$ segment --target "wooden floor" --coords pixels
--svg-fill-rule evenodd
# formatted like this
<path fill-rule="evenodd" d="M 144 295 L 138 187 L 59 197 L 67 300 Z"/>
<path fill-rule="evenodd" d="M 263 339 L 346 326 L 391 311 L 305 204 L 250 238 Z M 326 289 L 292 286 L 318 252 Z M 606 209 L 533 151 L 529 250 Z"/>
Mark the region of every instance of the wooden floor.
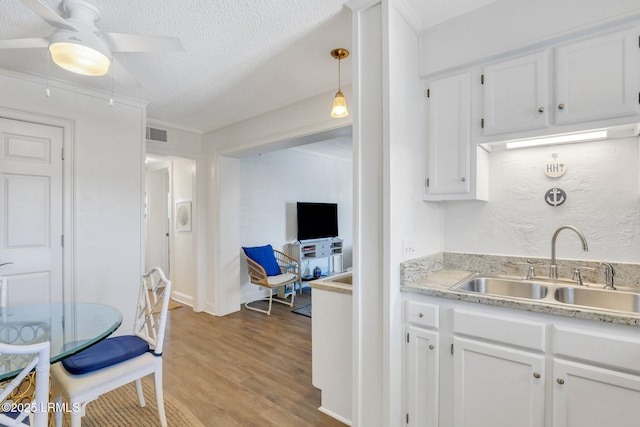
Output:
<path fill-rule="evenodd" d="M 164 354 L 164 389 L 187 405 L 207 426 L 279 426 L 345 426 L 317 410 L 320 405 L 320 391 L 312 386 L 311 361 L 311 319 L 291 312 L 292 308 L 275 302 L 270 316 L 245 309 L 224 317 L 216 317 L 201 313 L 194 313 L 189 306 L 170 310 Z M 310 303 L 310 289 L 305 288 L 303 295 L 297 295 L 294 309 Z"/>

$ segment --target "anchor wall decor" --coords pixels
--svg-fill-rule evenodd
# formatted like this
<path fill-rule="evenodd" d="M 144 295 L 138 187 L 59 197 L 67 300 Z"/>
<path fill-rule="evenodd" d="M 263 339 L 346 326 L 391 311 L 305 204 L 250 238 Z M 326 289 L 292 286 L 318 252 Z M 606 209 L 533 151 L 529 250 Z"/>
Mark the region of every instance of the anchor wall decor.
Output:
<path fill-rule="evenodd" d="M 566 200 L 567 196 L 565 191 L 559 188 L 555 187 L 545 192 L 545 199 L 546 203 L 554 207 L 562 205 Z"/>

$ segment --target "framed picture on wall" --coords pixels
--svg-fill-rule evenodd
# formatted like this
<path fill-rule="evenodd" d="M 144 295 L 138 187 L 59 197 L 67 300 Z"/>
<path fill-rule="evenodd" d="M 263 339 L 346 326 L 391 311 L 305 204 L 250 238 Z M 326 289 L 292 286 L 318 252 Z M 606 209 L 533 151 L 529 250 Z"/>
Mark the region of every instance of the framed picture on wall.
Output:
<path fill-rule="evenodd" d="M 192 228 L 191 223 L 192 223 L 191 206 L 191 201 L 186 201 L 182 202 L 176 202 L 176 227 L 177 231 L 185 231 L 190 232 Z"/>

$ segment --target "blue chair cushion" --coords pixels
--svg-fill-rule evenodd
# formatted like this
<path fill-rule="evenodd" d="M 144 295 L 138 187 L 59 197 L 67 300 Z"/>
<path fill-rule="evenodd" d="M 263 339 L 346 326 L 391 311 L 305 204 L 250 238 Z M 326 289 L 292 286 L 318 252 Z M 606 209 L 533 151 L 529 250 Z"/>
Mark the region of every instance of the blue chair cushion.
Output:
<path fill-rule="evenodd" d="M 62 361 L 63 367 L 72 374 L 83 374 L 98 370 L 133 358 L 149 351 L 149 344 L 140 337 L 132 335 L 125 335 L 106 339 L 76 354 L 66 358 Z"/>
<path fill-rule="evenodd" d="M 2 414 L 14 420 L 16 420 L 21 413 L 16 409 L 12 409 L 11 411 L 0 411 Z M 18 425 L 29 425 L 30 427 L 30 422 L 29 417 L 27 417 Z"/>
<path fill-rule="evenodd" d="M 281 274 L 281 270 L 277 263 L 272 246 L 270 245 L 264 245 L 266 246 L 250 247 L 244 247 L 242 248 L 247 256 L 262 266 L 265 270 L 267 276 L 273 276 Z"/>

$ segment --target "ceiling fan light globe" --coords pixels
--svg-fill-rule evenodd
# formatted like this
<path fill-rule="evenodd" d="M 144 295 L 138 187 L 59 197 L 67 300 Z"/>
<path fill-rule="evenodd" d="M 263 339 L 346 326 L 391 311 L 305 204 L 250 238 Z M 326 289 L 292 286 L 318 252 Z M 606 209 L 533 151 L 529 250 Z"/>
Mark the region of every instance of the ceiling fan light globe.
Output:
<path fill-rule="evenodd" d="M 343 93 L 340 91 L 338 91 L 335 96 L 333 103 L 333 106 L 331 112 L 331 117 L 337 118 L 341 118 L 346 117 L 349 115 L 347 108 L 346 102 Z"/>
<path fill-rule="evenodd" d="M 75 73 L 90 76 L 101 76 L 107 73 L 110 65 L 110 61 L 108 57 L 100 52 L 87 46 L 74 43 L 62 42 L 50 44 L 49 48 L 53 61 L 62 68 Z"/>

